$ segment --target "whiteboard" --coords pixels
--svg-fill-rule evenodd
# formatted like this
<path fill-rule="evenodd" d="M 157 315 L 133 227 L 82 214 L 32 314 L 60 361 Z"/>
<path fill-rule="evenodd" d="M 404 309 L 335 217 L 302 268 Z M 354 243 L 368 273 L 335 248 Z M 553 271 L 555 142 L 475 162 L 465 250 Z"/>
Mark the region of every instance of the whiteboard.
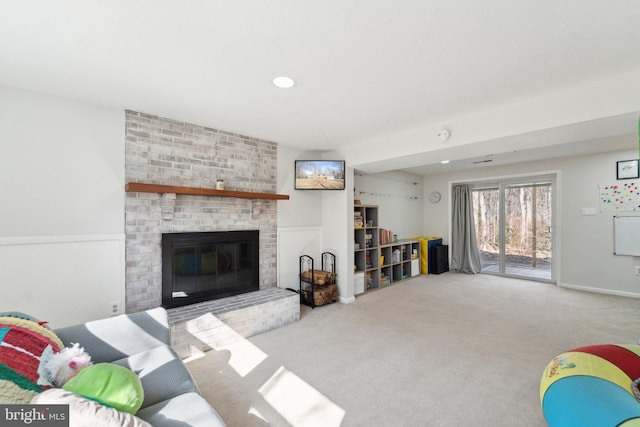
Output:
<path fill-rule="evenodd" d="M 613 216 L 614 228 L 614 255 L 640 256 L 640 216 Z"/>

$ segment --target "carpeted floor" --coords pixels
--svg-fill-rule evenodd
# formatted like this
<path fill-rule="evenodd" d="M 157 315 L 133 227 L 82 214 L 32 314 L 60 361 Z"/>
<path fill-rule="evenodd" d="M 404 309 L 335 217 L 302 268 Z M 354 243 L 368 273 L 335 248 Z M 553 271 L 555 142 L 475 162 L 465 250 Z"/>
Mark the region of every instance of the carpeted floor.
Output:
<path fill-rule="evenodd" d="M 301 321 L 242 341 L 231 347 L 209 351 L 186 363 L 205 396 L 231 427 L 270 426 L 488 426 L 545 426 L 539 399 L 539 381 L 544 367 L 557 354 L 578 346 L 601 343 L 637 343 L 640 336 L 640 300 L 564 289 L 551 285 L 492 276 L 447 273 L 420 277 L 359 297 L 353 305 L 334 304 L 313 309 L 302 306 Z"/>

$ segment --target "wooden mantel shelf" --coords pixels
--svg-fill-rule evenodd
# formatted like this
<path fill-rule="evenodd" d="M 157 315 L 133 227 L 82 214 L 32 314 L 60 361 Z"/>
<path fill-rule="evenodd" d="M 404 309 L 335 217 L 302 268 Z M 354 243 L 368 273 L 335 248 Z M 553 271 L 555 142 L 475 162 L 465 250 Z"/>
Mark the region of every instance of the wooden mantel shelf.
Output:
<path fill-rule="evenodd" d="M 190 195 L 213 196 L 220 197 L 230 197 L 250 199 L 281 200 L 289 200 L 289 195 L 238 191 L 191 187 L 163 185 L 131 182 L 126 184 L 125 188 L 126 192 L 166 193 L 170 193 Z"/>

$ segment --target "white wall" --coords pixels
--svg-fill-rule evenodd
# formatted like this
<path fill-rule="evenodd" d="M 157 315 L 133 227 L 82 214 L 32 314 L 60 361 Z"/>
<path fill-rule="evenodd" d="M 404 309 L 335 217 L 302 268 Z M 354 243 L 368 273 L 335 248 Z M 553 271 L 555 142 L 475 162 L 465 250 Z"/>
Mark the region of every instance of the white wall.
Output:
<path fill-rule="evenodd" d="M 278 163 L 277 194 L 288 194 L 291 199 L 277 202 L 278 245 L 277 272 L 279 287 L 297 289 L 299 288 L 299 256 L 308 254 L 320 263 L 320 255 L 323 250 L 322 241 L 322 192 L 316 191 L 303 191 L 294 189 L 295 180 L 294 165 L 296 159 L 309 159 L 320 158 L 320 153 L 313 151 L 305 151 L 282 145 L 278 145 Z"/>
<path fill-rule="evenodd" d="M 278 202 L 278 211 L 277 222 L 279 227 L 295 227 L 299 226 L 304 227 L 321 225 L 322 221 L 322 202 L 321 195 L 322 191 L 294 190 L 295 179 L 294 166 L 296 160 L 317 159 L 321 159 L 321 154 L 316 151 L 309 151 L 301 150 L 278 144 L 278 161 L 277 194 L 288 194 L 291 198 L 287 201 Z"/>
<path fill-rule="evenodd" d="M 289 201 L 278 201 L 278 286 L 298 289 L 299 257 L 304 254 L 314 258 L 316 269 L 320 269 L 321 253 L 327 251 L 334 253 L 336 258 L 337 283 L 341 301 L 347 303 L 353 301 L 353 219 L 348 207 L 353 205 L 353 194 L 349 189 L 353 188 L 353 171 L 347 167 L 345 181 L 346 191 L 307 191 L 294 189 L 294 160 L 308 160 L 325 158 L 322 153 L 315 151 L 305 151 L 286 146 L 278 145 L 278 193 L 291 195 Z M 335 156 L 330 159 L 341 159 Z"/>
<path fill-rule="evenodd" d="M 19 310 L 49 321 L 55 327 L 107 316 L 111 301 L 124 308 L 124 112 L 30 92 L 0 87 L 0 145 L 4 161 L 0 171 L 2 210 L 0 215 L 0 282 L 3 286 L 3 297 L 0 303 L 0 311 Z"/>
<path fill-rule="evenodd" d="M 442 236 L 448 243 L 450 208 L 449 186 L 453 182 L 463 182 L 509 176 L 536 175 L 546 172 L 559 171 L 559 178 L 557 184 L 558 198 L 556 231 L 559 238 L 556 256 L 559 266 L 557 278 L 560 285 L 600 292 L 640 297 L 640 276 L 635 276 L 635 266 L 640 264 L 640 257 L 613 256 L 613 215 L 639 215 L 640 212 L 600 212 L 599 199 L 599 184 L 616 183 L 616 161 L 638 158 L 637 148 L 624 151 L 525 163 L 510 166 L 485 168 L 426 177 L 424 181 L 425 219 L 424 228 L 425 234 Z M 439 204 L 433 204 L 428 201 L 428 194 L 435 190 L 440 191 L 443 197 Z M 582 208 L 596 208 L 596 216 L 582 216 Z M 633 147 L 636 142 L 630 138 L 629 146 Z"/>
<path fill-rule="evenodd" d="M 378 222 L 380 227 L 392 231 L 400 239 L 411 238 L 423 235 L 423 214 L 424 210 L 423 195 L 423 176 L 397 171 L 372 174 L 363 174 L 356 171 L 354 176 L 355 190 L 354 198 L 361 200 L 362 204 L 378 205 Z"/>
<path fill-rule="evenodd" d="M 350 303 L 355 301 L 354 292 L 353 268 L 354 264 L 354 251 L 353 200 L 353 193 L 348 189 L 353 188 L 353 169 L 347 167 L 345 173 L 345 191 L 324 191 L 322 196 L 323 202 L 323 250 L 330 251 L 336 255 L 336 264 L 337 282 L 340 302 Z"/>

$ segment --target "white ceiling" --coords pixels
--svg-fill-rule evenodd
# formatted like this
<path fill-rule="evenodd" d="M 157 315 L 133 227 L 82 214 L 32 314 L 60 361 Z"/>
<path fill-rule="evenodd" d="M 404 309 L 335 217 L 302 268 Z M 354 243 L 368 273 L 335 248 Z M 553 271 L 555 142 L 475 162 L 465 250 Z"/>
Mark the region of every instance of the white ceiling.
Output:
<path fill-rule="evenodd" d="M 365 144 L 370 138 L 445 120 L 634 70 L 640 70 L 640 2 L 636 0 L 481 0 L 319 0 L 192 0 L 188 1 L 146 0 L 3 0 L 0 4 L 0 85 L 29 89 L 120 109 L 131 109 L 265 139 L 306 150 L 332 151 L 354 144 Z M 273 77 L 283 74 L 293 77 L 298 83 L 293 89 L 279 89 L 270 84 Z M 631 115 L 613 134 L 633 132 L 628 125 L 638 118 Z M 448 154 L 459 157 L 479 157 L 466 150 Z M 603 130 L 611 124 L 602 118 Z"/>
<path fill-rule="evenodd" d="M 392 163 L 392 170 L 399 170 L 420 175 L 431 175 L 461 170 L 484 168 L 494 166 L 565 157 L 623 150 L 638 147 L 635 142 L 640 136 L 633 134 L 627 134 L 626 130 L 636 128 L 638 121 L 638 114 L 626 114 L 614 117 L 608 117 L 583 123 L 562 126 L 484 141 L 473 145 L 447 147 L 411 156 L 399 156 L 390 161 L 386 160 L 368 163 L 357 168 L 362 172 L 373 173 L 389 170 L 389 163 Z M 448 164 L 442 164 L 442 160 L 449 160 Z"/>

